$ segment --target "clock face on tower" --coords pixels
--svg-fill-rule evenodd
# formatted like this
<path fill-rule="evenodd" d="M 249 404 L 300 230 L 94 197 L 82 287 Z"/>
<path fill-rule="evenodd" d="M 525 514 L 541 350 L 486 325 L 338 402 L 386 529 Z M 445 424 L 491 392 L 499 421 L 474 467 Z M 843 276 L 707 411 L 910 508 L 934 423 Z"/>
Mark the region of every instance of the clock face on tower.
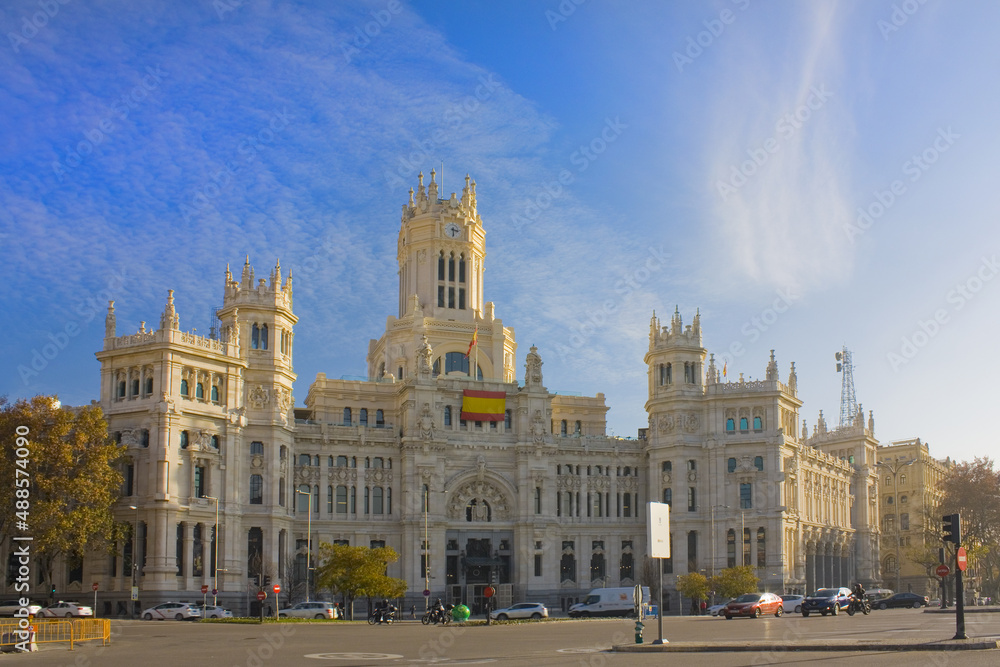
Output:
<path fill-rule="evenodd" d="M 461 233 L 461 227 L 455 223 L 449 223 L 445 228 L 445 234 L 451 238 L 457 238 Z"/>

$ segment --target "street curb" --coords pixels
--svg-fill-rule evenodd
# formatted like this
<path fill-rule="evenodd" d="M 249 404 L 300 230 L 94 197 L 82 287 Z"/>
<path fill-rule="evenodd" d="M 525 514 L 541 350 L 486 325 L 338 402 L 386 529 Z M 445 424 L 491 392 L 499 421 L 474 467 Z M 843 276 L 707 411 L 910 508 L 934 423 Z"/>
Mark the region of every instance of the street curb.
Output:
<path fill-rule="evenodd" d="M 631 644 L 612 646 L 612 652 L 627 653 L 684 652 L 808 652 L 831 651 L 837 652 L 854 651 L 935 651 L 988 650 L 1000 648 L 1000 639 L 967 639 L 925 643 L 917 642 L 880 642 L 868 641 L 808 642 L 802 641 L 777 644 L 770 642 L 710 643 L 680 642 L 657 645 L 649 644 Z"/>

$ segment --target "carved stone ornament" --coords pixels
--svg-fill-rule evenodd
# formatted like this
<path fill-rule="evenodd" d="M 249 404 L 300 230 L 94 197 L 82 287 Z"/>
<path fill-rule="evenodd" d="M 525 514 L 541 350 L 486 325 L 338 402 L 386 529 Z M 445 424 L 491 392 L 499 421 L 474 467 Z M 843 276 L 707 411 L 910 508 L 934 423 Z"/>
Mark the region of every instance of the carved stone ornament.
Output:
<path fill-rule="evenodd" d="M 276 394 L 278 398 L 278 404 L 282 412 L 286 412 L 291 408 L 292 402 L 291 392 L 286 387 L 276 387 Z"/>
<path fill-rule="evenodd" d="M 697 432 L 700 426 L 700 421 L 697 415 L 693 413 L 687 413 L 684 417 L 684 428 L 686 432 L 691 433 Z"/>
<path fill-rule="evenodd" d="M 472 521 L 507 520 L 511 517 L 511 510 L 504 494 L 492 482 L 476 480 L 465 484 L 458 488 L 451 496 L 447 512 L 450 519 L 466 519 L 466 509 L 472 501 L 476 501 L 473 510 Z"/>
<path fill-rule="evenodd" d="M 432 371 L 431 363 L 432 355 L 432 349 L 425 334 L 422 338 L 422 343 L 417 352 L 417 366 L 418 374 L 425 377 L 430 375 Z"/>
<path fill-rule="evenodd" d="M 229 420 L 232 425 L 236 425 L 242 427 L 246 426 L 246 410 L 245 405 L 228 411 Z"/>
<path fill-rule="evenodd" d="M 532 441 L 537 445 L 542 443 L 544 441 L 545 433 L 545 427 L 544 420 L 542 416 L 541 410 L 536 410 L 531 422 L 530 431 L 532 437 Z"/>
<path fill-rule="evenodd" d="M 269 401 L 269 394 L 267 389 L 260 385 L 258 385 L 251 389 L 248 399 L 251 406 L 254 409 L 260 410 L 265 408 Z"/>
<path fill-rule="evenodd" d="M 418 428 L 421 439 L 426 440 L 433 439 L 434 423 L 432 412 L 429 403 L 424 403 L 418 420 Z"/>
<path fill-rule="evenodd" d="M 674 427 L 674 419 L 672 415 L 664 415 L 659 418 L 658 423 L 658 431 L 665 433 L 669 433 L 673 431 Z"/>

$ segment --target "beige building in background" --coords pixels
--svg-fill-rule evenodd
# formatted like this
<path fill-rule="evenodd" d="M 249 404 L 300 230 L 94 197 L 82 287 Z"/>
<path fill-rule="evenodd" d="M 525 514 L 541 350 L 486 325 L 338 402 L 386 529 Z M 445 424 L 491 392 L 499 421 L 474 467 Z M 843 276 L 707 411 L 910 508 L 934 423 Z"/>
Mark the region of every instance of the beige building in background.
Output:
<path fill-rule="evenodd" d="M 927 444 L 917 438 L 898 441 L 878 448 L 879 504 L 882 526 L 881 555 L 881 573 L 884 586 L 898 592 L 905 591 L 918 593 L 933 598 L 940 595 L 940 580 L 933 572 L 939 561 L 938 550 L 945 545 L 940 538 L 942 527 L 940 505 L 942 498 L 941 481 L 952 466 L 951 459 L 939 460 L 932 457 Z"/>

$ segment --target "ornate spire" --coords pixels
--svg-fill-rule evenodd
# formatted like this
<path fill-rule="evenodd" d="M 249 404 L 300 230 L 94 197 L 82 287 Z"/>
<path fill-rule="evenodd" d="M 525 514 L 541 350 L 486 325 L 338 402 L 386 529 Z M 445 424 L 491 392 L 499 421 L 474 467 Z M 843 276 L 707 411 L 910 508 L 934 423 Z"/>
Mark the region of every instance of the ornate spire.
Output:
<path fill-rule="evenodd" d="M 873 411 L 870 410 L 869 413 L 868 426 L 868 430 L 870 435 L 874 436 L 875 424 L 873 415 Z"/>
<path fill-rule="evenodd" d="M 716 369 L 714 358 L 714 353 L 710 353 L 709 358 L 709 362 L 707 370 L 707 384 L 710 385 L 716 384 L 718 380 L 718 372 Z"/>
<path fill-rule="evenodd" d="M 778 380 L 778 369 L 775 357 L 775 354 L 773 348 L 770 352 L 770 360 L 766 368 L 766 380 Z"/>
<path fill-rule="evenodd" d="M 430 173 L 431 175 L 431 180 L 428 189 L 428 197 L 432 203 L 437 201 L 438 195 L 438 185 L 435 180 L 436 173 L 433 168 Z"/>
<path fill-rule="evenodd" d="M 160 329 L 171 329 L 175 330 L 179 329 L 179 317 L 175 310 L 174 301 L 174 290 L 168 290 L 168 298 L 163 312 L 161 316 Z"/>
<path fill-rule="evenodd" d="M 116 316 L 114 308 L 114 301 L 109 299 L 105 325 L 106 328 L 105 333 L 105 338 L 111 338 L 116 337 Z"/>
<path fill-rule="evenodd" d="M 797 391 L 797 374 L 795 368 L 795 362 L 791 362 L 790 371 L 788 377 L 787 386 L 793 393 Z"/>
<path fill-rule="evenodd" d="M 253 276 L 252 275 L 252 269 L 250 265 L 249 259 L 249 255 L 247 253 L 245 263 L 242 272 L 241 278 L 241 282 L 245 288 L 251 285 Z"/>

